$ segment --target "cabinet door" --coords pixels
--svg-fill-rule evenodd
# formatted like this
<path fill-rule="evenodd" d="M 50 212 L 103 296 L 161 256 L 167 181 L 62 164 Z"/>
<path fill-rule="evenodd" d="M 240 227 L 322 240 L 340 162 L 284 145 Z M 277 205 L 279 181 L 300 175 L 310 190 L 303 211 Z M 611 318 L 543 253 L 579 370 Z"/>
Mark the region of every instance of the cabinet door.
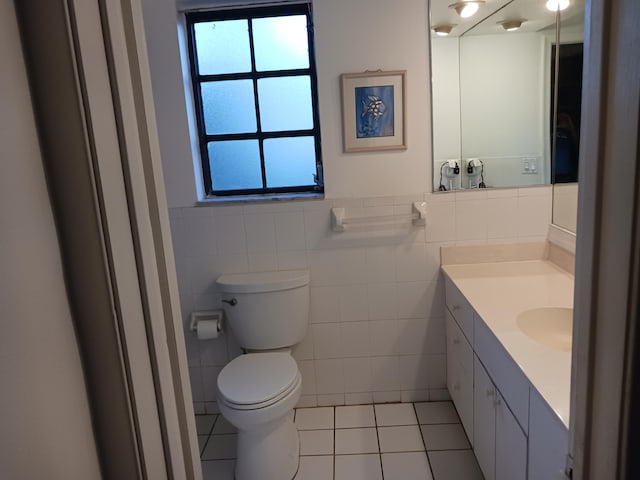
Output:
<path fill-rule="evenodd" d="M 457 409 L 460 399 L 460 373 L 461 367 L 457 361 L 454 352 L 451 348 L 447 348 L 446 356 L 447 364 L 447 386 L 452 399 Z"/>
<path fill-rule="evenodd" d="M 529 480 L 559 480 L 565 478 L 564 471 L 569 448 L 569 434 L 568 429 L 556 413 L 552 410 L 535 389 L 531 387 L 529 442 Z"/>
<path fill-rule="evenodd" d="M 527 476 L 527 438 L 499 392 L 496 390 L 496 407 L 495 411 L 496 419 L 495 462 L 495 480 L 526 480 Z"/>
<path fill-rule="evenodd" d="M 459 374 L 459 384 L 460 388 L 458 404 L 456 407 L 463 426 L 466 432 L 472 447 L 474 446 L 474 428 L 473 419 L 474 401 L 473 378 L 470 373 L 463 369 L 460 369 Z"/>
<path fill-rule="evenodd" d="M 446 320 L 447 350 L 447 384 L 449 391 L 466 433 L 473 446 L 473 352 L 470 345 L 452 316 L 447 311 Z"/>
<path fill-rule="evenodd" d="M 492 382 L 478 358 L 474 356 L 474 388 L 473 425 L 474 438 L 473 445 L 475 454 L 483 474 L 486 480 L 494 480 L 495 476 L 495 436 L 496 432 L 495 415 L 495 408 L 494 404 L 497 392 Z"/>

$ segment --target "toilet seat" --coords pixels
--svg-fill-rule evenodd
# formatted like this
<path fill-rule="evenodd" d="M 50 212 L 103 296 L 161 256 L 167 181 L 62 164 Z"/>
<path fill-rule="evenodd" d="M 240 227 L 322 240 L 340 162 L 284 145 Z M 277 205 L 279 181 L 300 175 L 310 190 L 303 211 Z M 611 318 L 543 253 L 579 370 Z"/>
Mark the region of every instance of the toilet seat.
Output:
<path fill-rule="evenodd" d="M 296 362 L 288 353 L 271 352 L 240 355 L 226 365 L 220 373 L 217 380 L 218 392 L 222 400 L 231 408 L 238 410 L 256 410 L 272 405 L 288 395 L 301 383 L 301 377 Z"/>
<path fill-rule="evenodd" d="M 237 410 L 243 410 L 247 411 L 254 410 L 259 410 L 268 407 L 277 403 L 288 395 L 297 388 L 300 383 L 301 385 L 301 377 L 299 373 L 298 376 L 299 378 L 294 381 L 287 389 L 280 394 L 273 398 L 267 401 L 256 404 L 239 404 L 231 402 L 224 398 L 222 399 L 227 406 L 232 409 Z"/>

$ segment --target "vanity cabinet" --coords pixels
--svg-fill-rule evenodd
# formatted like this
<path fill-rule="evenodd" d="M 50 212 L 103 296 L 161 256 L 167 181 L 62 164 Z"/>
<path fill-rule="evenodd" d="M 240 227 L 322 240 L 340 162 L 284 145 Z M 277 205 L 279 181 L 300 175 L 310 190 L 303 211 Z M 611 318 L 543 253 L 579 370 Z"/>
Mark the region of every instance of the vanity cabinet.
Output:
<path fill-rule="evenodd" d="M 485 480 L 567 480 L 564 474 L 569 444 L 568 418 L 570 370 L 570 352 L 558 351 L 533 341 L 518 327 L 517 318 L 523 312 L 545 305 L 565 302 L 573 293 L 571 280 L 544 261 L 534 263 L 506 262 L 488 263 L 480 268 L 475 264 L 444 265 L 445 286 L 447 352 L 447 385 Z"/>
<path fill-rule="evenodd" d="M 474 362 L 474 451 L 485 479 L 508 480 L 525 480 L 527 476 L 527 437 L 519 425 L 503 397 L 476 356 Z"/>
<path fill-rule="evenodd" d="M 562 474 L 568 443 L 568 431 L 560 419 L 531 385 L 527 378 L 484 321 L 475 312 L 472 306 L 452 281 L 445 276 L 447 359 L 447 383 L 449 391 L 482 471 L 486 480 L 553 480 L 563 478 Z"/>

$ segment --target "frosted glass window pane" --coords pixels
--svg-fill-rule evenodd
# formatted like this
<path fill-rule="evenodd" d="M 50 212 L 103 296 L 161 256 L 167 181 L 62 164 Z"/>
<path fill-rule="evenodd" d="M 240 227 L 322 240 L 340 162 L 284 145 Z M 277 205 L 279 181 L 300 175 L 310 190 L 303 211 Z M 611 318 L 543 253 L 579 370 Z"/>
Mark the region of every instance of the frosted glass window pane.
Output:
<path fill-rule="evenodd" d="M 248 24 L 248 20 L 229 20 L 227 21 L 217 21 L 198 23 L 194 24 L 198 69 L 200 75 L 251 72 L 251 61 Z"/>
<path fill-rule="evenodd" d="M 265 18 L 253 20 L 254 47 L 256 62 L 256 70 L 262 71 L 309 68 L 309 62 L 307 28 L 307 17 L 303 15 L 294 16 Z"/>
<path fill-rule="evenodd" d="M 314 137 L 293 137 L 291 138 L 268 139 L 264 141 L 264 149 L 267 183 L 267 187 L 273 188 L 278 187 L 314 185 L 313 176 L 316 172 L 316 163 Z"/>
<path fill-rule="evenodd" d="M 313 119 L 310 80 L 310 76 L 295 76 L 291 77 L 268 78 L 258 80 L 258 92 L 262 130 L 266 132 L 289 130 L 313 129 Z"/>
<path fill-rule="evenodd" d="M 252 80 L 232 80 L 230 81 L 207 82 L 201 84 L 201 89 L 204 113 L 205 127 L 207 134 L 253 133 L 257 131 L 253 85 Z"/>
<path fill-rule="evenodd" d="M 235 140 L 231 141 L 212 142 L 208 144 L 209 159 L 213 190 L 229 190 L 262 188 L 259 145 L 257 140 Z"/>

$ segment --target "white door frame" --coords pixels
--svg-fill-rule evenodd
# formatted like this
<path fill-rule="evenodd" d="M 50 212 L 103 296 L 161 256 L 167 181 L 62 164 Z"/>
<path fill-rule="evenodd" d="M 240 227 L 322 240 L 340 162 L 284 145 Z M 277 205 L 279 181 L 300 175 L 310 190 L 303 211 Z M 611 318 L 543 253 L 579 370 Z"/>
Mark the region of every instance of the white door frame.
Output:
<path fill-rule="evenodd" d="M 63 256 L 67 286 L 83 362 L 102 471 L 104 478 L 201 479 L 201 474 L 173 255 L 144 39 L 141 10 L 139 0 L 25 0 L 16 3 L 24 45 L 41 143 Z"/>
<path fill-rule="evenodd" d="M 182 320 L 169 219 L 155 115 L 142 12 L 141 0 L 130 0 L 119 3 L 115 1 L 104 2 L 110 28 L 112 72 L 120 96 L 117 101 L 121 122 L 121 135 L 127 144 L 130 190 L 130 204 L 135 210 L 140 273 L 147 288 L 147 300 L 152 327 L 148 333 L 153 339 L 160 401 L 166 407 L 165 425 L 172 458 L 171 464 L 184 464 L 187 478 L 201 478 L 200 464 Z"/>
<path fill-rule="evenodd" d="M 638 326 L 638 299 L 637 282 L 640 274 L 639 199 L 640 160 L 638 142 L 640 110 L 640 57 L 637 52 L 640 41 L 640 3 L 636 0 L 587 0 L 585 38 L 585 67 L 583 90 L 576 269 L 574 344 L 572 363 L 571 446 L 574 480 L 626 478 L 626 466 L 628 449 L 628 419 L 633 405 L 631 401 L 632 359 L 638 347 L 633 342 Z"/>

